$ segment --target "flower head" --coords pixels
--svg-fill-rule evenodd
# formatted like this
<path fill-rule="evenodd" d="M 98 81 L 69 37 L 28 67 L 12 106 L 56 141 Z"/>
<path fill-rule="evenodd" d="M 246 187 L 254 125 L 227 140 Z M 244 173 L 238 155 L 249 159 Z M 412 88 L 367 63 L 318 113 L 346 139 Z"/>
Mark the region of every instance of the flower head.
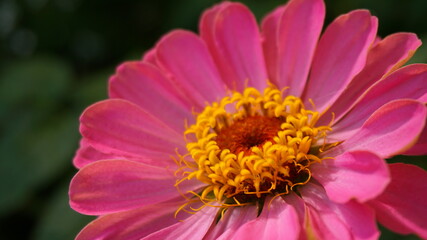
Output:
<path fill-rule="evenodd" d="M 422 43 L 413 33 L 397 33 L 381 39 L 377 37 L 377 19 L 365 10 L 358 10 L 339 16 L 321 33 L 326 8 L 322 0 L 292 0 L 265 17 L 259 30 L 253 14 L 241 3 L 223 2 L 204 12 L 200 22 L 200 35 L 182 30 L 175 30 L 166 35 L 140 61 L 123 63 L 110 80 L 109 99 L 90 106 L 81 116 L 81 146 L 73 161 L 79 170 L 70 185 L 70 204 L 77 212 L 100 216 L 81 231 L 77 239 L 280 239 L 374 239 L 379 237 L 376 221 L 396 232 L 404 234 L 413 233 L 427 239 L 427 172 L 415 166 L 406 164 L 387 164 L 385 159 L 398 154 L 426 154 L 427 80 L 427 64 L 417 64 L 401 67 Z"/>

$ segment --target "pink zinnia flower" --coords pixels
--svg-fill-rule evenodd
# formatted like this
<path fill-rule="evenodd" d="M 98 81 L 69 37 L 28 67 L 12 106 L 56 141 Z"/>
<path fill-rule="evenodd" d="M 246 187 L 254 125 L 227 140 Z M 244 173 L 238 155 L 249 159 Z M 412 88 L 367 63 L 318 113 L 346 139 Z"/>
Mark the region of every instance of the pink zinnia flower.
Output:
<path fill-rule="evenodd" d="M 123 63 L 110 80 L 109 99 L 90 106 L 81 116 L 81 146 L 73 161 L 79 170 L 70 185 L 70 205 L 79 213 L 100 216 L 81 231 L 76 239 L 371 239 L 379 238 L 376 220 L 386 227 L 400 234 L 413 233 L 427 239 L 427 173 L 418 167 L 407 164 L 387 164 L 385 159 L 398 154 L 427 154 L 426 114 L 427 86 L 427 64 L 417 64 L 401 67 L 422 43 L 413 33 L 397 33 L 381 39 L 377 37 L 377 19 L 365 10 L 357 10 L 338 17 L 321 33 L 325 12 L 323 0 L 291 0 L 287 5 L 277 8 L 263 20 L 260 32 L 253 14 L 241 3 L 224 2 L 206 11 L 200 20 L 200 36 L 184 30 L 173 31 L 165 36 L 140 61 Z"/>

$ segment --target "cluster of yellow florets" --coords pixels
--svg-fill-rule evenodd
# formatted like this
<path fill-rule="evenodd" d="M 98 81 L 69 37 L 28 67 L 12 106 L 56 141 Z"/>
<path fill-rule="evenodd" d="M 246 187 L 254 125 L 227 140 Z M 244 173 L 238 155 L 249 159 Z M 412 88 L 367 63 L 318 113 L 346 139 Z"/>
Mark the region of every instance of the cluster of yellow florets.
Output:
<path fill-rule="evenodd" d="M 220 201 L 232 199 L 233 204 L 241 205 L 270 194 L 276 195 L 285 194 L 296 185 L 305 184 L 310 178 L 310 172 L 308 168 L 312 163 L 321 161 L 317 155 L 318 151 L 317 142 L 326 136 L 326 132 L 331 130 L 329 126 L 315 126 L 320 114 L 316 111 L 306 110 L 300 98 L 293 96 L 283 97 L 283 92 L 271 86 L 265 89 L 264 94 L 253 88 L 248 88 L 242 93 L 235 92 L 231 97 L 226 97 L 219 102 L 215 102 L 208 106 L 197 116 L 195 124 L 188 127 L 185 133 L 188 142 L 187 149 L 194 162 L 186 161 L 182 158 L 188 171 L 184 172 L 185 176 L 182 180 L 196 178 L 207 185 L 198 197 L 203 201 Z"/>

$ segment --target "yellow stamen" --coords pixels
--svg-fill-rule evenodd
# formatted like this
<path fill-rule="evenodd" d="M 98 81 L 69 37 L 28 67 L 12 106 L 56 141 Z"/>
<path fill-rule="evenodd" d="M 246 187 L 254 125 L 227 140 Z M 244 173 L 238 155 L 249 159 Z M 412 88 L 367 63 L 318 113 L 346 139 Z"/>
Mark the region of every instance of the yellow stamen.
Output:
<path fill-rule="evenodd" d="M 184 177 L 176 185 L 186 180 L 195 178 L 207 185 L 200 194 L 190 192 L 206 205 L 213 201 L 220 202 L 220 207 L 237 206 L 244 206 L 264 199 L 268 194 L 276 197 L 287 194 L 298 186 L 306 184 L 311 178 L 310 165 L 321 162 L 324 158 L 319 157 L 320 152 L 325 151 L 337 144 L 326 144 L 327 132 L 331 130 L 331 126 L 315 126 L 320 116 L 318 112 L 306 109 L 301 99 L 294 96 L 283 97 L 284 90 L 280 91 L 272 85 L 265 89 L 263 94 L 254 88 L 246 88 L 243 93 L 236 92 L 220 101 L 207 106 L 196 118 L 196 123 L 187 127 L 184 133 L 187 144 L 187 149 L 194 162 L 187 160 L 187 155 L 178 155 L 177 162 Z"/>

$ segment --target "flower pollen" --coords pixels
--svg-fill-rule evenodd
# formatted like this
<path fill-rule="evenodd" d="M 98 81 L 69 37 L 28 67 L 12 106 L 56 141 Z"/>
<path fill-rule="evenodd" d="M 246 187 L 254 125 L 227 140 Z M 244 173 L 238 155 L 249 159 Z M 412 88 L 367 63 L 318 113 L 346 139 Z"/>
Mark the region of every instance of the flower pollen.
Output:
<path fill-rule="evenodd" d="M 263 144 L 268 141 L 272 141 L 274 137 L 280 129 L 281 122 L 279 118 L 273 118 L 262 116 L 250 116 L 241 120 L 235 121 L 232 125 L 221 130 L 216 139 L 216 141 L 220 149 L 229 149 L 233 153 L 238 155 L 241 151 L 245 152 L 245 155 L 251 155 L 252 153 L 251 148 L 256 146 L 261 148 Z"/>
<path fill-rule="evenodd" d="M 243 93 L 235 92 L 231 97 L 227 97 L 206 107 L 196 118 L 196 123 L 188 127 L 185 133 L 188 151 L 194 162 L 188 161 L 185 156 L 180 156 L 184 177 L 180 182 L 195 178 L 207 185 L 199 194 L 194 193 L 204 203 L 215 201 L 222 202 L 222 207 L 246 205 L 262 201 L 269 195 L 277 196 L 287 194 L 291 190 L 295 190 L 296 186 L 306 184 L 311 178 L 310 165 L 324 160 L 318 156 L 324 146 L 319 146 L 318 142 L 326 137 L 327 132 L 331 130 L 330 126 L 315 126 L 319 116 L 318 112 L 306 109 L 300 98 L 289 95 L 284 97 L 283 92 L 271 85 L 262 94 L 254 88 L 246 88 Z"/>

